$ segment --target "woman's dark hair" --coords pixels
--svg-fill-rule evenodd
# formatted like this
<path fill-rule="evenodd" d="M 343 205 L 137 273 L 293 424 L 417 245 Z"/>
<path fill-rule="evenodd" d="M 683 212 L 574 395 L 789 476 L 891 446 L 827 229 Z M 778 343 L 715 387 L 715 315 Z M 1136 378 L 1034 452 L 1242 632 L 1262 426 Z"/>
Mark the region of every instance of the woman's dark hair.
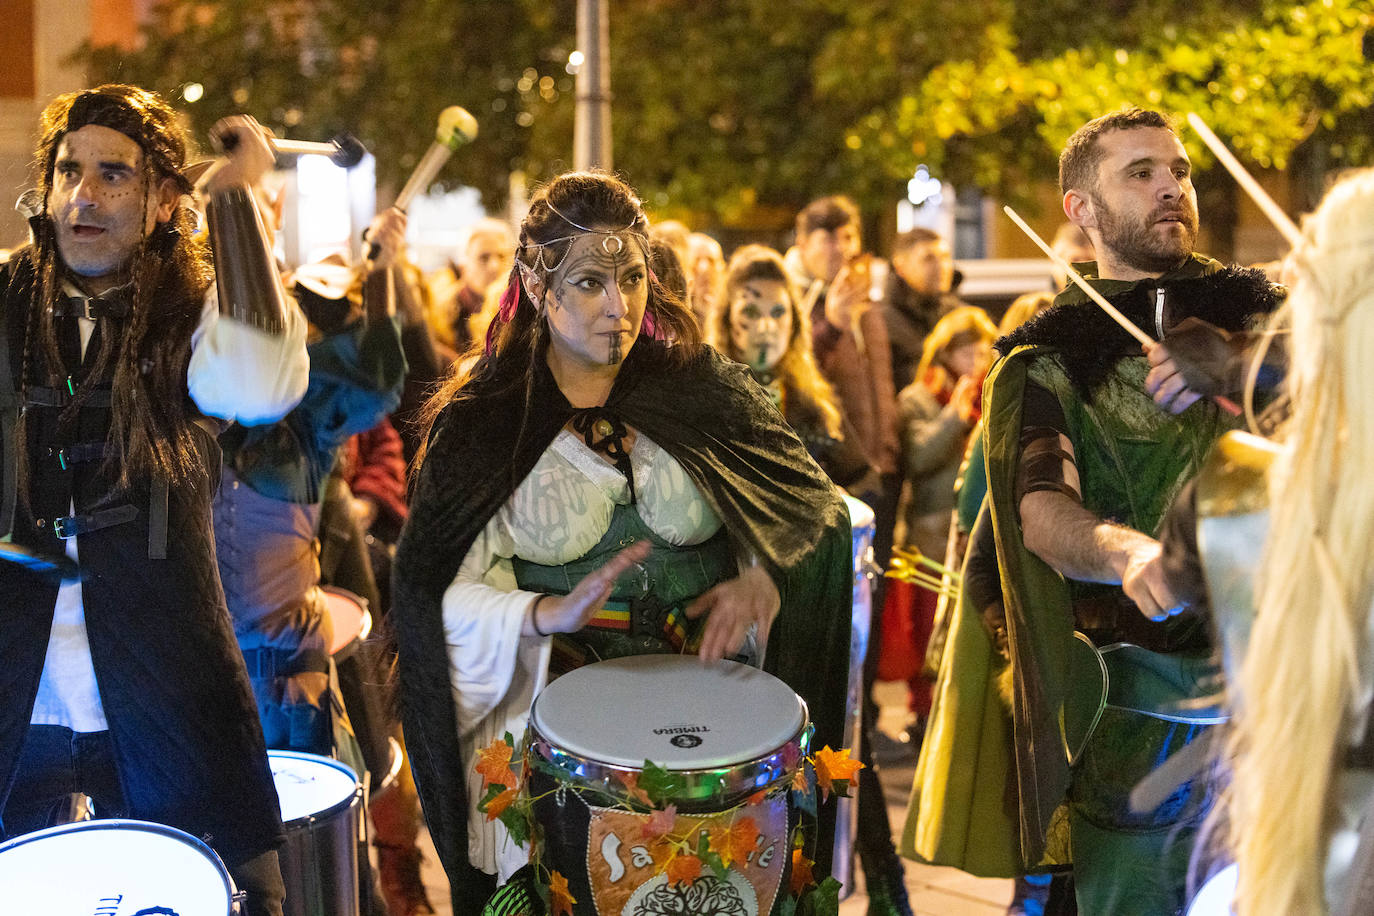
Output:
<path fill-rule="evenodd" d="M 629 185 L 607 172 L 579 171 L 557 176 L 535 194 L 520 230 L 516 256 L 501 311 L 509 312 L 508 297 L 515 296 L 509 319 L 495 318 L 488 332 L 487 349 L 466 372 L 459 365 L 426 404 L 418 420 L 423 442 L 414 462 L 417 469 L 422 464 L 430 429 L 440 412 L 452 401 L 463 398 L 465 386 L 480 381 L 524 385 L 527 403 L 532 390 L 536 361 L 543 359 L 548 343 L 547 318 L 519 280 L 521 269 L 533 270 L 547 283 L 548 267 L 561 268 L 574 241 L 585 233 L 580 227 L 621 231 L 638 239 L 647 264 L 651 263 L 648 235 L 648 221 L 638 197 Z M 647 306 L 639 338 L 652 332 L 667 343 L 666 352 L 670 360 L 685 361 L 697 353 L 701 345 L 701 332 L 688 306 L 650 273 Z"/>
<path fill-rule="evenodd" d="M 110 468 L 117 471 L 115 493 L 157 474 L 177 485 L 195 484 L 200 466 L 187 409 L 186 377 L 191 340 L 213 272 L 207 247 L 195 238 L 196 216 L 187 206 L 178 203 L 171 218 L 145 235 L 128 262 L 128 316 L 99 315 L 99 347 L 89 377 L 98 380 L 113 366 L 112 420 L 108 435 Z M 75 367 L 66 366 L 59 350 L 51 305 L 63 295 L 63 285 L 70 279 L 63 267 L 47 209 L 57 152 L 65 135 L 91 125 L 113 129 L 135 141 L 143 152 L 142 190 L 145 201 L 167 179 L 183 194 L 192 190 L 184 170 L 191 143 L 174 110 L 155 94 L 134 86 L 112 84 L 59 96 L 43 110 L 33 165 L 44 214 L 33 221 L 34 241 L 28 254 L 36 274 L 37 307 L 30 308 L 25 330 L 22 381 L 56 387 Z M 92 396 L 95 385 L 85 385 L 64 409 L 58 423 L 74 424 L 80 407 Z M 40 379 L 33 348 L 42 353 L 47 376 Z"/>

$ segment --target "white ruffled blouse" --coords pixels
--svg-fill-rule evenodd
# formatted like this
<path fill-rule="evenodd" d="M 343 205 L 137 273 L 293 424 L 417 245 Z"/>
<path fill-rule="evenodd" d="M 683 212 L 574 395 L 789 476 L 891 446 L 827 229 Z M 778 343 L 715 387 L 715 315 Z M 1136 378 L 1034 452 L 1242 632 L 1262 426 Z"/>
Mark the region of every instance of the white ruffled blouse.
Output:
<path fill-rule="evenodd" d="M 480 750 L 509 731 L 518 740 L 525 730 L 533 698 L 546 684 L 550 642 L 548 638 L 521 636 L 524 617 L 538 593 L 518 590 L 510 560 L 513 556 L 544 565 L 562 565 L 585 555 L 608 530 L 615 507 L 629 503 L 629 484 L 622 474 L 575 435 L 564 429 L 473 543 L 442 600 L 445 633 L 469 802 L 469 856 L 471 864 L 504 880 L 527 860 L 524 849 L 511 842 L 501 822 L 489 821 L 475 808 L 481 796 L 481 777 L 472 768 Z M 717 532 L 722 523 L 680 464 L 641 432 L 630 451 L 639 515 L 656 536 L 678 546 L 700 544 Z"/>

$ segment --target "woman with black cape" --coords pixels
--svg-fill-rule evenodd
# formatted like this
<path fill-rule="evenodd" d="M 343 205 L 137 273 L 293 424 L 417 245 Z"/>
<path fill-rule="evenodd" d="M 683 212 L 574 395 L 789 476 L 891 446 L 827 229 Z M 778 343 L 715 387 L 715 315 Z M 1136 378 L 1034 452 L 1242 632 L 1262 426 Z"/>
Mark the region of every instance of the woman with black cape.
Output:
<path fill-rule="evenodd" d="M 455 914 L 478 913 L 501 879 L 519 867 L 525 853 L 477 811 L 474 753 L 505 733 L 522 734 L 533 697 L 554 674 L 585 658 L 681 650 L 662 633 L 681 627 L 688 649 L 706 658 L 753 657 L 806 699 L 816 731 L 812 746 L 842 747 L 852 580 L 849 524 L 844 502 L 745 368 L 703 345 L 690 312 L 661 287 L 648 266 L 647 219 L 632 189 L 611 175 L 582 171 L 559 176 L 535 196 L 523 225 L 510 282 L 482 354 L 468 372 L 447 382 L 434 397 L 409 517 L 396 554 L 394 619 L 405 733 L 428 825 L 452 886 Z M 598 629 L 593 619 L 626 571 L 638 584 L 646 568 L 655 589 L 656 620 L 625 633 Z M 822 808 L 815 860 L 829 864 L 834 800 Z"/>

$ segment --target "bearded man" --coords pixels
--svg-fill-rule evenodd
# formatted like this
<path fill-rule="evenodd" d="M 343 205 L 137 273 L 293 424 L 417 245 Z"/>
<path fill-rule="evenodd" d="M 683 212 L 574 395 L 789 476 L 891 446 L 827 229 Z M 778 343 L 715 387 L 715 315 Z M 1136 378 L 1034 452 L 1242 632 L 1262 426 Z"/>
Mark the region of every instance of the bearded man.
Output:
<path fill-rule="evenodd" d="M 31 242 L 0 268 L 0 533 L 8 557 L 33 560 L 28 566 L 0 561 L 5 616 L 0 635 L 0 833 L 9 837 L 43 828 L 72 791 L 91 796 L 96 815 L 166 823 L 203 840 L 222 857 L 252 916 L 280 916 L 284 891 L 275 849 L 284 836 L 255 706 L 216 570 L 210 503 L 219 475 L 219 420 L 254 424 L 278 420 L 300 399 L 306 388 L 305 321 L 281 289 L 251 188 L 274 161 L 266 135 L 250 118 L 225 118 L 212 132 L 230 152 L 204 179 L 214 260 L 197 235 L 187 168 L 188 140 L 175 112 L 159 97 L 135 86 L 109 85 L 57 97 L 41 113 Z"/>
<path fill-rule="evenodd" d="M 1162 341 L 1143 354 L 1138 343 L 1073 286 L 1058 296 L 1055 306 L 999 343 L 1003 357 L 991 372 L 984 398 L 990 498 L 1007 619 L 1021 857 L 1023 869 L 1072 861 L 1080 913 L 1120 916 L 1173 913 L 1181 909 L 1192 837 L 1210 802 L 1199 783 L 1186 782 L 1152 810 L 1134 811 L 1127 798 L 1142 777 L 1197 738 L 1214 716 L 1186 711 L 1205 674 L 1211 646 L 1207 623 L 1183 610 L 1164 579 L 1157 536 L 1164 511 L 1221 434 L 1237 425 L 1236 417 L 1185 387 L 1166 349 L 1171 331 L 1191 316 L 1232 331 L 1243 330 L 1276 307 L 1283 295 L 1257 271 L 1229 268 L 1193 252 L 1199 224 L 1189 159 L 1177 135 L 1160 113 L 1132 108 L 1092 120 L 1073 135 L 1060 159 L 1064 213 L 1089 236 L 1098 257 L 1088 281 L 1149 335 Z"/>

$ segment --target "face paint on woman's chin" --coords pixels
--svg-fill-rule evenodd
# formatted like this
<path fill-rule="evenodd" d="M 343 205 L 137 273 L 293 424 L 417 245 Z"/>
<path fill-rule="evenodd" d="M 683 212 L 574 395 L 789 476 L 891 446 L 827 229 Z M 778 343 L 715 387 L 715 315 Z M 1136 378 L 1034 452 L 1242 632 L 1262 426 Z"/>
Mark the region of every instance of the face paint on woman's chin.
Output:
<path fill-rule="evenodd" d="M 608 334 L 608 353 L 607 366 L 614 366 L 618 365 L 623 361 L 622 346 L 622 339 L 625 335 L 619 331 Z"/>

